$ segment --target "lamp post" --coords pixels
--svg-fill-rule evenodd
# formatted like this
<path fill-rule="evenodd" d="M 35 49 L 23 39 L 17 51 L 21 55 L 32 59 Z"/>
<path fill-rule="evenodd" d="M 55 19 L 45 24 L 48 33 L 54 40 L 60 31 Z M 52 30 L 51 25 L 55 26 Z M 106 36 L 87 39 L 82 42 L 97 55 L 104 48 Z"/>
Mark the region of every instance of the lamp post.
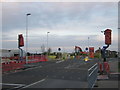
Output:
<path fill-rule="evenodd" d="M 89 56 L 89 40 L 90 38 L 88 36 L 88 58 Z"/>
<path fill-rule="evenodd" d="M 28 16 L 32 15 L 29 13 L 27 13 L 26 16 L 26 64 L 28 60 L 27 54 L 28 50 Z"/>
<path fill-rule="evenodd" d="M 88 36 L 88 50 L 89 48 L 89 40 L 90 38 Z"/>
<path fill-rule="evenodd" d="M 48 54 L 48 34 L 51 32 L 47 32 L 47 56 Z"/>

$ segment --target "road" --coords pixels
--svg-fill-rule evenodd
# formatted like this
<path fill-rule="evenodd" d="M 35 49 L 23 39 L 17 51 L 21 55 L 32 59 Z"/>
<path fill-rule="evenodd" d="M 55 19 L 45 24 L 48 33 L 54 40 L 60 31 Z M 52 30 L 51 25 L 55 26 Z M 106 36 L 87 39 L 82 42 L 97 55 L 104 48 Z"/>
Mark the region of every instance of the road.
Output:
<path fill-rule="evenodd" d="M 72 60 L 67 60 L 51 61 L 36 63 L 37 67 L 29 68 L 25 70 L 20 71 L 8 74 L 4 74 L 2 77 L 3 89 L 6 90 L 17 88 L 18 88 L 22 90 L 26 88 L 87 88 L 87 81 L 88 69 L 92 67 L 98 60 L 92 60 L 85 62 L 83 59 L 79 60 L 74 59 Z"/>

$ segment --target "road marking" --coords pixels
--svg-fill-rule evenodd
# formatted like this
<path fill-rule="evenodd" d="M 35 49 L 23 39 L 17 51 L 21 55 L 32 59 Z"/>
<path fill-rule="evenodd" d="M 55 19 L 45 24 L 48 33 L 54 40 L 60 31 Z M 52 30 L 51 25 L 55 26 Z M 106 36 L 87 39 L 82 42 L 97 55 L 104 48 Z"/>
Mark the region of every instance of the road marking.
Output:
<path fill-rule="evenodd" d="M 30 68 L 25 70 L 25 71 L 34 69 L 43 67 L 41 66 L 37 66 L 39 67 Z"/>
<path fill-rule="evenodd" d="M 15 86 L 24 85 L 26 84 L 16 84 L 4 83 L 0 83 L 2 85 L 6 85 Z"/>
<path fill-rule="evenodd" d="M 6 75 L 11 74 L 12 74 L 20 72 L 26 71 L 38 68 L 41 68 L 43 66 L 37 66 L 39 67 L 29 68 L 25 70 L 20 70 L 19 72 L 19 70 L 15 72 L 7 73 L 6 74 Z"/>
<path fill-rule="evenodd" d="M 87 70 L 90 71 L 96 64 L 97 66 L 97 63 L 95 64 L 90 68 Z"/>
<path fill-rule="evenodd" d="M 18 88 L 25 86 L 25 84 L 16 84 L 4 83 L 0 83 L 2 85 L 10 86 L 14 86 L 13 89 Z"/>
<path fill-rule="evenodd" d="M 24 87 L 22 88 L 27 88 L 34 85 L 38 83 L 40 83 L 46 80 L 47 79 L 42 79 L 42 80 L 35 82 Z"/>
<path fill-rule="evenodd" d="M 60 63 L 64 61 L 62 59 L 61 61 L 57 61 L 56 63 Z"/>

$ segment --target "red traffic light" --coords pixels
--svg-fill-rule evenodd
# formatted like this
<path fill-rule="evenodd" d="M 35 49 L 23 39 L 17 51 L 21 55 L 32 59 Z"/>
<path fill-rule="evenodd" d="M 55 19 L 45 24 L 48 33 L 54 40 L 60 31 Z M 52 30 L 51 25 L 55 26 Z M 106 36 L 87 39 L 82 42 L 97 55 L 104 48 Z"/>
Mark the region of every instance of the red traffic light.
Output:
<path fill-rule="evenodd" d="M 111 43 L 111 34 L 112 30 L 108 29 L 107 28 L 104 32 L 105 36 L 105 43 L 106 45 L 110 45 Z"/>
<path fill-rule="evenodd" d="M 20 47 L 24 46 L 24 39 L 21 33 L 19 36 L 18 34 L 18 47 Z"/>

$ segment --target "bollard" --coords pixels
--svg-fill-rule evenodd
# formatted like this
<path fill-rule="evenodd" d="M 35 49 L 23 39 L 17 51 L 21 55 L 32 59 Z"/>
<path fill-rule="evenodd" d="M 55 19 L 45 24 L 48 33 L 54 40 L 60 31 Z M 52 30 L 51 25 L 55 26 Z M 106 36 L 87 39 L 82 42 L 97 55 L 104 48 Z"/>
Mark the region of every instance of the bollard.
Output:
<path fill-rule="evenodd" d="M 101 75 L 103 71 L 103 67 L 101 63 L 99 63 L 99 67 L 100 73 Z"/>

